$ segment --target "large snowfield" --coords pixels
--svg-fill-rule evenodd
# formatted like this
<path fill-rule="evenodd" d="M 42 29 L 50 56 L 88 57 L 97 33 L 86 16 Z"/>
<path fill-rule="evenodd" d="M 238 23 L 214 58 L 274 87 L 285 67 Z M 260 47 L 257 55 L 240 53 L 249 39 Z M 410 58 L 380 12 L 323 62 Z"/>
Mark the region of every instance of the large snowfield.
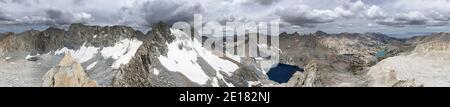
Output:
<path fill-rule="evenodd" d="M 171 32 L 177 37 L 172 43 L 168 44 L 168 51 L 167 56 L 160 56 L 158 59 L 160 60 L 161 64 L 165 66 L 168 70 L 172 71 L 176 71 L 181 73 L 194 82 L 201 84 L 205 84 L 208 80 L 217 81 L 205 74 L 198 62 L 198 58 L 200 57 L 202 58 L 217 71 L 223 71 L 231 75 L 238 67 L 237 65 L 230 61 L 221 58 L 215 55 L 210 51 L 204 48 L 199 41 L 195 39 L 191 40 L 190 36 L 179 30 L 171 29 Z"/>

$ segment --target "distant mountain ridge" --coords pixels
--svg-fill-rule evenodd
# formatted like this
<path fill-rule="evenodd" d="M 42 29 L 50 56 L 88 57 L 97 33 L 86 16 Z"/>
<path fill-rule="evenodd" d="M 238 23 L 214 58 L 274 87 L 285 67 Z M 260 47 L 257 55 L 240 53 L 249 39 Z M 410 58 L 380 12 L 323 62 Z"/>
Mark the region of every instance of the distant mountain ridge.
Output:
<path fill-rule="evenodd" d="M 282 33 L 278 36 L 280 41 L 280 63 L 287 64 L 304 68 L 305 72 L 296 72 L 289 82 L 280 84 L 269 79 L 265 72 L 258 64 L 263 58 L 232 55 L 220 57 L 213 51 L 202 47 L 202 41 L 195 39 L 191 39 L 191 36 L 162 22 L 153 26 L 152 30 L 145 33 L 126 26 L 88 26 L 81 24 L 72 24 L 67 30 L 51 27 L 43 31 L 32 30 L 20 33 L 6 33 L 0 37 L 0 77 L 6 77 L 0 79 L 0 86 L 42 86 L 42 76 L 61 61 L 65 53 L 70 54 L 76 62 L 80 64 L 88 77 L 96 82 L 98 86 L 139 87 L 179 87 L 192 86 L 225 87 L 270 86 L 372 86 L 381 79 L 370 78 L 376 74 L 372 67 L 387 58 L 420 51 L 425 52 L 438 49 L 448 49 L 440 46 L 448 44 L 448 33 L 405 39 L 394 38 L 380 33 L 348 33 L 330 34 L 320 31 L 310 34 Z M 386 53 L 385 57 L 376 57 L 379 51 Z M 382 86 L 397 86 L 393 83 L 387 83 Z M 411 86 L 403 82 L 401 86 Z M 25 57 L 32 57 L 37 60 L 31 60 Z M 437 67 L 446 65 L 433 65 Z M 20 80 L 15 82 L 9 80 Z"/>

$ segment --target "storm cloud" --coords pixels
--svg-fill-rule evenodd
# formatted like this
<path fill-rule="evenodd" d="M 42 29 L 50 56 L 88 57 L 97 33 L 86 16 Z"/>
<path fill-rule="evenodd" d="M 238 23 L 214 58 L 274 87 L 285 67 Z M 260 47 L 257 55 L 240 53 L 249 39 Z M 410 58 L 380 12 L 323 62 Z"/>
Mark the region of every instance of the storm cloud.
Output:
<path fill-rule="evenodd" d="M 252 4 L 267 5 L 271 5 L 280 1 L 281 0 L 245 0 L 241 2 L 246 5 Z"/>
<path fill-rule="evenodd" d="M 15 20 L 0 10 L 0 25 L 4 24 L 2 25 L 12 24 L 15 22 L 12 20 Z"/>
<path fill-rule="evenodd" d="M 0 11 L 0 21 L 9 21 L 10 20 L 4 13 Z"/>
<path fill-rule="evenodd" d="M 345 32 L 345 27 L 357 27 L 362 31 L 368 31 L 376 27 L 408 29 L 415 26 L 432 27 L 446 27 L 450 20 L 450 1 L 446 0 L 435 0 L 431 1 L 417 0 L 322 0 L 217 0 L 120 0 L 39 0 L 0 0 L 0 26 L 5 26 L 13 24 L 20 25 L 67 25 L 73 23 L 80 23 L 104 25 L 127 25 L 135 27 L 148 27 L 160 21 L 171 23 L 178 21 L 193 21 L 193 16 L 198 13 L 203 15 L 206 21 L 217 21 L 223 25 L 227 22 L 264 22 L 281 19 L 284 29 L 296 28 L 290 30 L 307 29 L 333 29 L 333 31 L 340 31 Z M 353 25 L 351 26 L 342 26 L 344 25 Z M 338 28 L 342 30 L 335 30 Z"/>
<path fill-rule="evenodd" d="M 48 19 L 49 17 L 51 21 L 50 23 L 56 24 L 60 24 L 65 25 L 63 24 L 80 23 L 87 23 L 93 20 L 93 19 L 92 15 L 84 12 L 75 13 L 71 13 L 58 10 L 52 9 L 48 9 L 50 10 L 46 10 L 46 15 L 47 13 Z"/>
<path fill-rule="evenodd" d="M 189 21 L 193 20 L 193 15 L 197 13 L 199 14 L 203 12 L 203 8 L 202 5 L 195 3 L 189 3 L 186 1 L 165 0 L 164 0 L 160 1 L 149 1 L 144 3 L 142 7 L 139 12 L 142 13 L 144 18 L 147 23 L 147 25 L 149 25 L 162 21 L 169 23 L 174 23 L 178 21 Z"/>

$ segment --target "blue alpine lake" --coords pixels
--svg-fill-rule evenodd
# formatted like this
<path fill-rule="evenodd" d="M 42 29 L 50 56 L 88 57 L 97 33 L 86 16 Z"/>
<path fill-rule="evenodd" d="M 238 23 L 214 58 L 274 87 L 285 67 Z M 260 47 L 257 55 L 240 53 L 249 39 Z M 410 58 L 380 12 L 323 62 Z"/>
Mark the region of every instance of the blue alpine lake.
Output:
<path fill-rule="evenodd" d="M 275 81 L 279 83 L 285 83 L 289 81 L 289 80 L 296 71 L 304 72 L 302 71 L 305 71 L 301 68 L 297 66 L 293 65 L 283 64 L 279 63 L 276 67 L 270 69 L 269 72 L 267 72 L 269 79 Z"/>

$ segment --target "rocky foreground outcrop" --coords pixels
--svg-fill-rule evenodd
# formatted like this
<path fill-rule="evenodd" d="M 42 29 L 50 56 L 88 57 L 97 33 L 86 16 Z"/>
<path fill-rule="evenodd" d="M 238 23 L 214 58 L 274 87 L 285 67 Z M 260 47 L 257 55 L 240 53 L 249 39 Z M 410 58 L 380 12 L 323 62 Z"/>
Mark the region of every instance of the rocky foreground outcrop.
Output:
<path fill-rule="evenodd" d="M 306 73 L 298 72 L 294 73 L 293 75 L 287 83 L 286 86 L 289 87 L 317 87 L 321 85 L 320 81 L 317 77 L 317 73 L 316 75 L 317 69 L 316 64 L 309 64 L 311 65 L 306 65 L 308 66 L 304 70 L 308 72 L 304 72 Z"/>
<path fill-rule="evenodd" d="M 415 48 L 410 52 L 404 53 L 401 55 L 387 58 L 370 68 L 370 70 L 367 74 L 368 78 L 371 82 L 369 86 L 432 86 L 450 86 L 450 34 L 446 33 L 437 33 L 429 36 L 418 37 L 412 38 L 409 42 L 413 44 L 417 44 Z"/>
<path fill-rule="evenodd" d="M 80 63 L 76 62 L 71 56 L 70 54 L 66 53 L 60 63 L 52 68 L 46 73 L 42 79 L 43 84 L 42 85 L 42 86 L 47 87 L 96 87 L 97 85 L 96 81 L 90 79 L 83 68 Z"/>

